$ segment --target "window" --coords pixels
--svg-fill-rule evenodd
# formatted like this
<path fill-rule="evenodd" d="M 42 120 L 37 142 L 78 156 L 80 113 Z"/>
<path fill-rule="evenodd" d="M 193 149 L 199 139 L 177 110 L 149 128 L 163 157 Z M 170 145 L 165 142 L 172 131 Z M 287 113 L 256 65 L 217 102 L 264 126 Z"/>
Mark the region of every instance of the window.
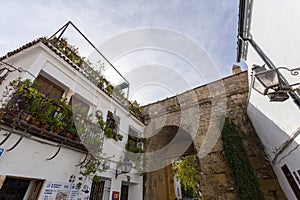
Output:
<path fill-rule="evenodd" d="M 295 171 L 293 173 L 295 178 L 296 178 L 297 181 L 300 186 L 300 180 L 298 176 Z"/>
<path fill-rule="evenodd" d="M 287 165 L 285 165 L 281 167 L 282 170 L 294 193 L 296 197 L 300 197 L 300 191 L 298 186 L 294 178 Z"/>
<path fill-rule="evenodd" d="M 38 91 L 46 97 L 48 97 L 54 99 L 60 99 L 62 96 L 64 92 L 64 90 L 60 87 L 56 85 L 55 84 L 44 77 L 40 75 L 39 75 L 36 80 L 37 81 L 39 85 L 37 87 Z"/>
<path fill-rule="evenodd" d="M 132 126 L 129 126 L 128 140 L 125 149 L 128 151 L 135 153 L 143 153 L 144 151 L 144 143 L 146 142 L 144 138 L 140 138 L 142 134 L 142 133 Z"/>
<path fill-rule="evenodd" d="M 121 200 L 128 200 L 129 186 L 125 185 L 122 185 L 121 188 Z"/>

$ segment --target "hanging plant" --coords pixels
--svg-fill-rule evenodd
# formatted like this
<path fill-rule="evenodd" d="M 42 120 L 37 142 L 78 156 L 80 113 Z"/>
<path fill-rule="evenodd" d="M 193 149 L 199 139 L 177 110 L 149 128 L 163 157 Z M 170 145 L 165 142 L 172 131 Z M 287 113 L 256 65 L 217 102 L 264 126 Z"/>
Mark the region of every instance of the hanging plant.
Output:
<path fill-rule="evenodd" d="M 95 176 L 98 170 L 100 163 L 98 159 L 97 161 L 94 157 L 90 157 L 92 158 L 85 164 L 81 166 L 80 167 L 80 173 L 82 176 L 83 177 L 79 177 L 79 181 L 77 182 L 76 187 L 79 189 L 82 185 L 84 180 L 85 182 L 87 178 L 88 179 L 93 179 Z"/>
<path fill-rule="evenodd" d="M 134 163 L 134 168 L 141 171 L 146 163 L 146 158 L 144 153 L 145 151 L 143 148 L 143 144 L 144 144 L 143 140 L 140 139 L 129 135 L 128 140 L 126 144 L 125 148 L 127 152 L 125 153 L 127 158 Z"/>
<path fill-rule="evenodd" d="M 100 163 L 99 161 L 93 158 L 91 159 L 90 159 L 88 163 L 84 166 L 81 167 L 80 174 L 84 176 L 85 177 L 96 175 L 94 174 L 96 173 Z"/>

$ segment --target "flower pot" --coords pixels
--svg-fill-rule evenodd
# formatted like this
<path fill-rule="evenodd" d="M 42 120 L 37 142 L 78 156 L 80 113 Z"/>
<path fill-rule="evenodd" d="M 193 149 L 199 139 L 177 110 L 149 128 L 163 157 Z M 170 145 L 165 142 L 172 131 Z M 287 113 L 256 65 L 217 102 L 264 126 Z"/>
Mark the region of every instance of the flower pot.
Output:
<path fill-rule="evenodd" d="M 42 130 L 49 130 L 50 126 L 49 124 L 45 124 L 42 126 Z"/>
<path fill-rule="evenodd" d="M 32 120 L 31 121 L 31 125 L 38 127 L 39 127 L 40 123 L 40 121 L 34 119 Z"/>

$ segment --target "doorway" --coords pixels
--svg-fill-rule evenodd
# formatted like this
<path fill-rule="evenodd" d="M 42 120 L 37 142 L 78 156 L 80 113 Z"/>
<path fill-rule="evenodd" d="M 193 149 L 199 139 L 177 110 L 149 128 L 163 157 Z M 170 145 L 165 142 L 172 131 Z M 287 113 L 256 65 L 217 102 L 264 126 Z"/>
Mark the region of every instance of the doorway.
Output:
<path fill-rule="evenodd" d="M 121 188 L 121 199 L 119 200 L 128 200 L 128 198 L 129 186 L 127 185 L 122 185 Z"/>
<path fill-rule="evenodd" d="M 103 196 L 104 190 L 105 181 L 101 180 L 102 181 L 97 181 L 93 180 L 91 192 L 90 199 L 93 200 L 102 200 Z"/>
<path fill-rule="evenodd" d="M 31 181 L 31 180 L 27 179 L 8 177 L 6 177 L 6 178 L 1 189 L 0 190 L 0 200 L 23 200 L 24 197 Z"/>
<path fill-rule="evenodd" d="M 111 180 L 109 179 L 98 176 L 94 176 L 92 184 L 90 196 L 90 200 L 109 200 L 111 183 Z"/>

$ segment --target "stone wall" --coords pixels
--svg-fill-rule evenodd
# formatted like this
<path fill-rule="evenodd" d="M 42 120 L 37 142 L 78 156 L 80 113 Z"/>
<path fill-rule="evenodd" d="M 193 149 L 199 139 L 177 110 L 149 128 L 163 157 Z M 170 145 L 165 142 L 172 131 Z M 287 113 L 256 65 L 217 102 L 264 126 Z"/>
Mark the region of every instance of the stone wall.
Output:
<path fill-rule="evenodd" d="M 244 146 L 253 169 L 258 181 L 260 188 L 264 195 L 265 199 L 286 199 L 281 189 L 270 164 L 266 159 L 262 146 L 247 116 L 246 111 L 248 92 L 248 76 L 247 72 L 241 72 L 209 84 L 198 87 L 184 93 L 143 107 L 144 115 L 148 124 L 145 133 L 150 134 L 154 132 L 162 126 L 177 126 L 192 134 L 197 155 L 200 159 L 201 167 L 201 187 L 203 194 L 205 200 L 223 200 L 238 199 L 234 184 L 229 167 L 225 160 L 220 134 L 224 117 L 228 117 L 247 134 L 243 138 Z M 145 191 L 144 200 L 160 199 L 163 200 L 173 198 L 170 193 L 168 184 L 173 184 L 173 177 L 168 174 L 166 169 L 151 172 L 145 181 L 144 186 Z M 154 150 L 159 139 L 152 139 L 156 142 L 151 142 L 151 137 L 148 141 L 148 149 Z M 156 198 L 150 196 L 158 193 L 161 194 Z M 167 181 L 161 181 L 163 173 Z M 200 117 L 194 118 L 190 116 L 196 116 L 199 111 Z"/>

